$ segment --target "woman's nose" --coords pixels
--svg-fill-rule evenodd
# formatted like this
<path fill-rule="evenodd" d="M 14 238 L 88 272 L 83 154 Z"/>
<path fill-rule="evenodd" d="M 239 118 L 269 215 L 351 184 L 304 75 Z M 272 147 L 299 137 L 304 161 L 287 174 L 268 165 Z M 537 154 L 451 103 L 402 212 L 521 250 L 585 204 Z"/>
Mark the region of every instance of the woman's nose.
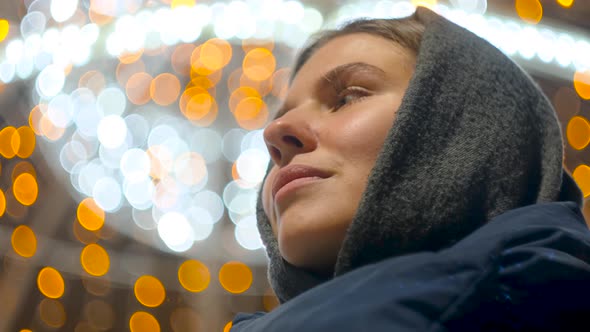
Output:
<path fill-rule="evenodd" d="M 275 164 L 281 167 L 290 163 L 296 155 L 309 152 L 315 150 L 318 144 L 317 137 L 310 127 L 309 119 L 302 117 L 303 114 L 296 115 L 292 111 L 279 118 L 274 120 L 268 125 L 264 131 L 263 136 L 272 159 Z"/>

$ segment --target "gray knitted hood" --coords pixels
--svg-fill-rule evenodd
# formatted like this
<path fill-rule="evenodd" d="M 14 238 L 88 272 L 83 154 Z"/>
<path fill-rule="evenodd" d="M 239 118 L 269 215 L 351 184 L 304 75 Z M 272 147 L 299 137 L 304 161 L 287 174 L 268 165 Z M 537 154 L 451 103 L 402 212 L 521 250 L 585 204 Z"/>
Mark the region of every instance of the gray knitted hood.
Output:
<path fill-rule="evenodd" d="M 427 9 L 419 8 L 415 14 L 426 26 L 419 51 L 415 71 L 392 126 L 372 171 L 355 217 L 350 225 L 337 259 L 334 276 L 338 276 L 359 267 L 394 256 L 426 250 L 433 251 L 450 246 L 496 216 L 509 210 L 535 203 L 570 200 L 582 204 L 582 193 L 562 167 L 563 145 L 561 129 L 552 106 L 530 77 L 517 65 L 489 43 Z M 257 207 L 258 227 L 269 258 L 268 277 L 274 291 L 282 303 L 327 280 L 290 264 L 282 258 L 269 221 L 263 210 L 260 192 Z"/>

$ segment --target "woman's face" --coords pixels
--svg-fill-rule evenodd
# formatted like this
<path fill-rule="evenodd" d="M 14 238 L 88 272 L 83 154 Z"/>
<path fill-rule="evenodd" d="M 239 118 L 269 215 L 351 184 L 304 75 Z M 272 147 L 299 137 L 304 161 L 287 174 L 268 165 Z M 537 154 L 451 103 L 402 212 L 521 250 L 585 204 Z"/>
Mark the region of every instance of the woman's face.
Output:
<path fill-rule="evenodd" d="M 274 164 L 263 186 L 263 205 L 279 244 L 281 254 L 290 264 L 322 274 L 331 274 L 347 229 L 354 217 L 371 171 L 394 119 L 415 67 L 415 54 L 384 38 L 364 33 L 355 33 L 334 38 L 317 50 L 295 76 L 284 103 L 276 119 L 270 123 L 263 133 Z M 289 183 L 273 194 L 273 184 L 276 190 L 285 182 Z M 302 179 L 290 182 L 294 178 Z"/>

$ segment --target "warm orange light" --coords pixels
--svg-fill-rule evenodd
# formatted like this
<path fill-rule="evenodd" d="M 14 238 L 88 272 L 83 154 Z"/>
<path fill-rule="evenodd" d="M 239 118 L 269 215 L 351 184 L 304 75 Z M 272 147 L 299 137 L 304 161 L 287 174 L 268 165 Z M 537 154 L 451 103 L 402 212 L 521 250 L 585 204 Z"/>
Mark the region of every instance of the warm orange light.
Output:
<path fill-rule="evenodd" d="M 199 261 L 195 260 L 187 260 L 179 266 L 178 275 L 179 281 L 182 286 L 187 290 L 191 292 L 200 292 L 206 289 L 210 282 L 210 274 L 208 269 L 206 265 Z"/>
<path fill-rule="evenodd" d="M 245 264 L 241 262 L 235 261 L 230 261 L 222 266 L 219 272 L 219 279 L 220 283 L 224 289 L 231 293 L 237 294 L 242 293 L 249 289 L 252 283 L 253 279 L 252 273 L 249 267 Z"/>
<path fill-rule="evenodd" d="M 16 155 L 16 151 L 14 149 L 12 140 L 14 135 L 16 132 L 16 128 L 12 126 L 8 126 L 0 130 L 0 155 L 8 159 L 12 158 Z"/>
<path fill-rule="evenodd" d="M 114 19 L 113 14 L 116 13 L 116 0 L 91 0 L 88 12 L 89 19 L 94 23 L 98 25 L 105 25 L 109 23 Z"/>
<path fill-rule="evenodd" d="M 168 73 L 164 73 L 159 75 L 153 79 L 150 85 L 150 95 L 156 104 L 164 106 L 169 105 L 175 102 L 178 97 L 181 88 L 180 83 L 178 79 L 175 75 Z"/>
<path fill-rule="evenodd" d="M 253 130 L 257 129 L 262 128 L 268 119 L 268 110 L 266 105 L 262 99 L 254 97 L 248 97 L 239 102 L 233 114 L 240 127 L 249 130 Z"/>
<path fill-rule="evenodd" d="M 542 5 L 539 0 L 515 0 L 515 8 L 519 17 L 525 21 L 530 23 L 535 24 L 539 23 L 542 18 L 543 14 L 543 9 Z"/>
<path fill-rule="evenodd" d="M 229 101 L 229 108 L 232 113 L 236 110 L 238 104 L 243 100 L 250 97 L 258 98 L 258 99 L 262 98 L 258 92 L 258 91 L 251 87 L 239 87 L 231 93 Z"/>
<path fill-rule="evenodd" d="M 116 75 L 117 81 L 121 87 L 125 87 L 130 77 L 137 73 L 146 72 L 145 64 L 140 60 L 134 62 L 129 64 L 121 63 L 118 64 L 116 70 Z"/>
<path fill-rule="evenodd" d="M 228 91 L 233 91 L 239 88 L 240 88 L 240 79 L 243 74 L 243 70 L 241 68 L 237 68 L 231 72 L 227 79 L 227 83 Z"/>
<path fill-rule="evenodd" d="M 2 42 L 7 36 L 10 30 L 10 23 L 5 19 L 0 19 L 0 42 Z"/>
<path fill-rule="evenodd" d="M 6 198 L 3 191 L 0 188 L 0 216 L 1 218 L 4 214 L 6 210 Z"/>
<path fill-rule="evenodd" d="M 270 78 L 274 71 L 276 66 L 276 61 L 274 56 L 272 52 L 264 48 L 257 48 L 250 51 L 245 55 L 242 66 L 244 73 L 249 78 L 255 81 L 262 81 Z"/>
<path fill-rule="evenodd" d="M 129 323 L 131 332 L 160 332 L 160 326 L 157 320 L 150 314 L 146 312 L 140 311 L 134 313 L 131 317 Z"/>
<path fill-rule="evenodd" d="M 164 287 L 160 281 L 156 278 L 152 276 L 148 275 L 144 275 L 137 279 L 135 283 L 134 290 L 135 295 L 138 301 L 142 304 L 148 307 L 156 307 L 160 305 L 165 299 L 166 293 Z"/>
<path fill-rule="evenodd" d="M 580 150 L 585 148 L 590 142 L 590 122 L 586 118 L 579 116 L 575 116 L 570 119 L 567 126 L 566 134 L 569 144 L 575 149 Z"/>
<path fill-rule="evenodd" d="M 235 161 L 232 166 L 232 179 L 235 181 L 239 180 L 240 178 L 239 174 L 237 170 L 237 161 Z"/>
<path fill-rule="evenodd" d="M 557 0 L 557 3 L 563 7 L 565 8 L 569 8 L 573 5 L 574 1 L 575 0 Z"/>
<path fill-rule="evenodd" d="M 203 157 L 199 154 L 195 152 L 186 152 L 181 155 L 176 159 L 174 167 L 176 177 L 179 182 L 184 184 L 188 186 L 192 186 L 196 185 L 202 181 L 207 174 L 207 170 L 206 163 Z"/>
<path fill-rule="evenodd" d="M 186 108 L 185 115 L 187 119 L 192 120 L 199 120 L 204 118 L 210 111 L 212 109 L 215 102 L 215 99 L 211 97 L 211 95 L 207 93 L 201 93 L 191 97 L 187 103 Z"/>
<path fill-rule="evenodd" d="M 42 321 L 49 326 L 53 328 L 60 328 L 65 324 L 66 320 L 66 313 L 64 308 L 60 301 L 53 299 L 43 299 L 39 306 L 39 313 Z"/>
<path fill-rule="evenodd" d="M 209 70 L 213 72 L 218 70 L 222 68 L 228 64 L 231 59 L 232 55 L 232 48 L 230 44 L 226 41 L 218 38 L 214 38 L 207 41 L 201 46 L 200 53 L 200 60 L 203 66 Z"/>
<path fill-rule="evenodd" d="M 165 146 L 161 145 L 153 145 L 146 151 L 150 159 L 150 176 L 155 179 L 161 179 L 167 176 L 169 171 L 172 169 L 173 165 L 172 154 Z"/>
<path fill-rule="evenodd" d="M 50 117 L 44 115 L 41 119 L 40 124 L 41 131 L 44 136 L 51 141 L 56 141 L 62 137 L 65 132 L 65 128 L 58 127 L 54 125 L 52 121 L 48 118 Z"/>
<path fill-rule="evenodd" d="M 78 86 L 81 88 L 85 87 L 89 89 L 97 96 L 98 96 L 100 92 L 104 89 L 106 85 L 106 81 L 104 76 L 100 71 L 92 70 L 85 73 L 80 77 Z"/>
<path fill-rule="evenodd" d="M 140 59 L 144 52 L 144 51 L 145 50 L 141 49 L 139 51 L 131 53 L 124 53 L 118 56 L 119 60 L 121 63 L 130 64 Z"/>
<path fill-rule="evenodd" d="M 578 71 L 575 72 L 573 81 L 574 85 L 576 91 L 580 97 L 586 100 L 590 100 L 590 69 L 582 72 Z"/>
<path fill-rule="evenodd" d="M 182 44 L 177 46 L 172 54 L 171 59 L 171 64 L 173 69 L 177 74 L 185 76 L 189 76 L 191 71 L 191 63 L 190 61 L 192 52 L 194 51 L 195 47 L 193 44 Z"/>
<path fill-rule="evenodd" d="M 252 50 L 256 48 L 264 48 L 270 50 L 268 51 L 273 51 L 275 44 L 273 39 L 246 39 L 242 40 L 242 48 L 245 54 Z"/>
<path fill-rule="evenodd" d="M 230 332 L 231 329 L 233 325 L 233 323 L 234 322 L 230 321 L 224 326 L 223 332 Z"/>
<path fill-rule="evenodd" d="M 173 8 L 173 9 L 177 7 L 183 6 L 187 7 L 191 7 L 195 6 L 195 0 L 172 0 L 170 4 L 171 8 Z"/>
<path fill-rule="evenodd" d="M 35 235 L 31 228 L 25 225 L 19 225 L 13 232 L 11 239 L 11 243 L 13 248 L 16 253 L 23 257 L 28 258 L 33 256 L 36 252 L 37 244 L 37 240 Z"/>
<path fill-rule="evenodd" d="M 36 179 L 29 173 L 23 173 L 18 176 L 15 180 L 13 184 L 13 193 L 16 199 L 22 204 L 26 206 L 30 206 L 36 201 L 38 194 L 38 187 Z"/>
<path fill-rule="evenodd" d="M 134 74 L 129 78 L 125 87 L 127 96 L 130 102 L 136 105 L 143 105 L 149 102 L 151 98 L 150 93 L 150 86 L 153 80 L 152 76 L 144 72 L 140 72 Z"/>
<path fill-rule="evenodd" d="M 195 77 L 191 79 L 190 85 L 189 89 L 191 87 L 199 87 L 204 89 L 207 90 L 214 88 L 214 84 L 212 80 L 207 76 L 195 76 Z"/>
<path fill-rule="evenodd" d="M 18 128 L 16 132 L 13 136 L 19 136 L 19 143 L 18 147 L 15 151 L 17 156 L 24 159 L 30 157 L 33 152 L 35 148 L 36 140 L 34 131 L 28 126 L 24 126 Z"/>
<path fill-rule="evenodd" d="M 267 79 L 261 81 L 257 81 L 253 80 L 245 74 L 242 74 L 239 79 L 239 83 L 241 87 L 250 87 L 258 91 L 259 94 L 264 97 L 270 93 L 272 89 L 272 78 L 270 77 Z"/>
<path fill-rule="evenodd" d="M 101 276 L 105 275 L 108 271 L 110 266 L 110 261 L 109 256 L 105 249 L 99 245 L 95 244 L 88 244 L 82 251 L 80 257 L 81 264 L 85 271 L 89 274 L 93 276 Z"/>
<path fill-rule="evenodd" d="M 206 76 L 212 74 L 215 70 L 210 69 L 204 65 L 201 59 L 201 53 L 202 45 L 200 45 L 195 48 L 191 54 L 190 60 L 191 68 L 191 73 L 193 72 L 198 75 L 201 75 Z"/>
<path fill-rule="evenodd" d="M 411 2 L 415 7 L 419 6 L 426 7 L 432 9 L 436 6 L 438 1 L 436 0 L 412 0 Z"/>
<path fill-rule="evenodd" d="M 80 223 L 77 218 L 76 218 L 73 223 L 73 233 L 77 240 L 85 244 L 95 243 L 99 240 L 97 232 L 86 230 Z"/>
<path fill-rule="evenodd" d="M 59 298 L 63 295 L 65 288 L 64 280 L 61 275 L 58 271 L 51 267 L 44 267 L 39 273 L 37 279 L 37 283 L 38 287 L 42 294 L 49 298 L 53 298 L 54 299 Z"/>
<path fill-rule="evenodd" d="M 34 106 L 29 115 L 29 125 L 32 129 L 36 135 L 40 136 L 44 134 L 43 133 L 41 126 L 41 121 L 47 111 L 47 105 L 45 104 L 41 104 Z"/>
<path fill-rule="evenodd" d="M 590 196 L 590 168 L 588 165 L 582 164 L 573 170 L 572 176 L 577 184 L 581 190 L 585 198 Z"/>
<path fill-rule="evenodd" d="M 88 197 L 81 201 L 78 206 L 77 211 L 77 216 L 78 220 L 83 227 L 91 231 L 95 231 L 100 229 L 104 225 L 105 217 L 105 213 L 96 203 L 93 198 Z"/>
<path fill-rule="evenodd" d="M 30 162 L 26 161 L 21 161 L 15 165 L 11 174 L 11 178 L 13 182 L 15 181 L 18 176 L 24 173 L 28 173 L 32 175 L 35 179 L 38 176 L 34 167 Z"/>

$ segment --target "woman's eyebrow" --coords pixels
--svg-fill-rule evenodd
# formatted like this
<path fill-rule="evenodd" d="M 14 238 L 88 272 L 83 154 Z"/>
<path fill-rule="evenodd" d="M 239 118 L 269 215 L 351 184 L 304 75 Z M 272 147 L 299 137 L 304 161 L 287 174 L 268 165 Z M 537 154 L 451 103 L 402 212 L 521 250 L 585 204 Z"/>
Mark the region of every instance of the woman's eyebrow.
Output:
<path fill-rule="evenodd" d="M 334 86 L 338 86 L 342 81 L 347 81 L 347 79 L 354 77 L 355 74 L 364 73 L 375 74 L 381 77 L 378 78 L 386 79 L 386 72 L 382 69 L 376 66 L 363 62 L 353 62 L 338 66 L 327 72 L 322 75 L 319 83 L 323 85 L 327 83 Z"/>
<path fill-rule="evenodd" d="M 362 62 L 352 62 L 338 66 L 323 74 L 321 76 L 318 82 L 320 88 L 321 87 L 328 85 L 338 88 L 343 82 L 345 82 L 356 74 L 363 73 L 376 74 L 380 79 L 385 79 L 387 75 L 385 71 L 377 66 Z M 273 120 L 277 119 L 284 115 L 290 108 L 284 103 L 278 110 Z"/>

